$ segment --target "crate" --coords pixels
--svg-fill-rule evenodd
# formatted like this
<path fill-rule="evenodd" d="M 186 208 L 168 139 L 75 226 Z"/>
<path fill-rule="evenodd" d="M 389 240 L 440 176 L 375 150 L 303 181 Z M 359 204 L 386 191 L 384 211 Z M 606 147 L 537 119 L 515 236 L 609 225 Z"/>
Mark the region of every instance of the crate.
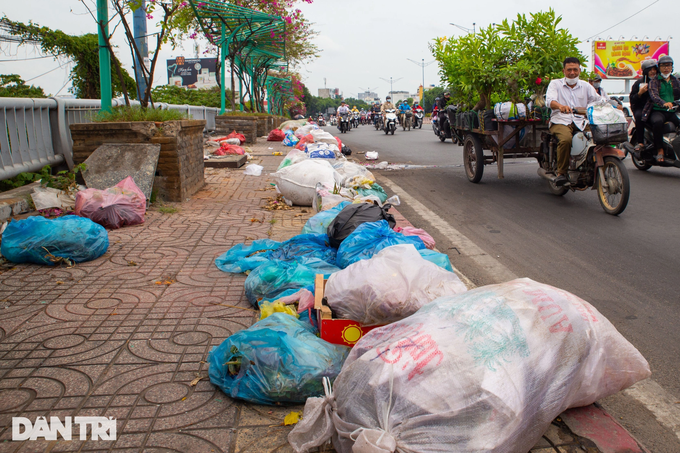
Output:
<path fill-rule="evenodd" d="M 356 321 L 344 319 L 334 319 L 329 306 L 323 304 L 326 281 L 321 274 L 317 274 L 315 281 L 315 299 L 314 308 L 316 312 L 319 332 L 322 339 L 330 343 L 352 347 L 367 333 L 372 330 L 382 326 L 364 326 Z"/>

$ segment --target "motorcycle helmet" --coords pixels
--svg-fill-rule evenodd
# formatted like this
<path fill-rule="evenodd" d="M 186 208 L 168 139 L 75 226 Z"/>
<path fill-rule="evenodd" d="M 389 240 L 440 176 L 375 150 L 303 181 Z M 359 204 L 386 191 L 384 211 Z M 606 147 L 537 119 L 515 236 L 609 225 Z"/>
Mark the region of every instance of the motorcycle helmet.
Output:
<path fill-rule="evenodd" d="M 673 58 L 667 55 L 663 55 L 665 56 L 660 57 L 658 61 L 658 65 L 666 64 L 670 63 L 672 66 L 674 63 Z"/>
<path fill-rule="evenodd" d="M 450 92 L 447 91 L 443 93 L 443 96 L 446 97 L 450 97 Z"/>
<path fill-rule="evenodd" d="M 657 60 L 653 59 L 647 59 L 649 60 L 644 60 L 641 64 L 641 68 L 643 75 L 647 75 L 649 71 L 653 68 L 656 68 L 658 72 L 658 69 Z"/>

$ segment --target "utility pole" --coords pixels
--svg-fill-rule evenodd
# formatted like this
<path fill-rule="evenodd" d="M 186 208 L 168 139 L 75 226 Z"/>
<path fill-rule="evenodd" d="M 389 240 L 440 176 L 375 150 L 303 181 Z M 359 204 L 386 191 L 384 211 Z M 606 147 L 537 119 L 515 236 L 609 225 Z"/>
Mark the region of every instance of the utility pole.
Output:
<path fill-rule="evenodd" d="M 397 82 L 402 79 L 403 79 L 403 77 L 395 80 L 394 81 L 392 77 L 390 77 L 388 81 L 388 79 L 380 77 L 380 79 L 390 83 L 390 98 L 392 98 L 393 88 L 392 90 L 393 84 L 393 82 Z"/>
<path fill-rule="evenodd" d="M 428 66 L 433 63 L 437 61 L 436 60 L 426 63 L 425 64 L 424 59 L 421 59 L 421 63 L 416 61 L 408 58 L 406 59 L 422 67 L 422 92 L 420 102 L 422 103 L 423 101 L 425 85 L 424 84 L 424 70 L 425 66 Z"/>
<path fill-rule="evenodd" d="M 108 20 L 108 4 L 107 0 L 97 0 L 98 41 L 99 45 L 100 86 L 101 110 L 107 112 L 111 112 L 112 106 L 111 64 L 110 54 L 110 50 L 107 46 L 107 38 L 109 33 Z"/>
<path fill-rule="evenodd" d="M 146 8 L 145 6 L 146 0 L 140 0 L 139 7 L 133 11 L 133 31 L 135 43 L 141 55 L 136 55 L 134 64 L 137 89 L 138 100 L 142 101 L 146 88 L 146 80 L 144 74 L 144 69 L 148 56 L 147 33 L 147 27 Z"/>

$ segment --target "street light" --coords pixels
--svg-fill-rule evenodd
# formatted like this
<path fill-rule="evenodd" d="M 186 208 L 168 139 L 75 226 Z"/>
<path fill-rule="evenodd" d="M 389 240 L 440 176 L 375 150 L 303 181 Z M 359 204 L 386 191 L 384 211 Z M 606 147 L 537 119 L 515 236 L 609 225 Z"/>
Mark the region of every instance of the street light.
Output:
<path fill-rule="evenodd" d="M 393 94 L 392 85 L 393 87 L 393 82 L 397 82 L 402 79 L 403 79 L 403 77 L 395 80 L 394 81 L 392 77 L 390 77 L 388 81 L 386 78 L 384 78 L 380 77 L 380 79 L 390 83 L 390 98 L 392 98 L 393 97 L 392 92 Z"/>
<path fill-rule="evenodd" d="M 436 60 L 426 63 L 425 64 L 424 59 L 421 59 L 421 63 L 414 60 L 408 58 L 406 59 L 422 67 L 422 93 L 420 101 L 421 103 L 423 102 L 424 92 L 424 67 L 436 62 Z"/>
<path fill-rule="evenodd" d="M 473 23 L 473 28 L 471 29 L 452 23 L 449 24 L 452 25 L 470 34 L 471 30 L 474 35 L 476 31 L 475 29 L 476 23 Z"/>

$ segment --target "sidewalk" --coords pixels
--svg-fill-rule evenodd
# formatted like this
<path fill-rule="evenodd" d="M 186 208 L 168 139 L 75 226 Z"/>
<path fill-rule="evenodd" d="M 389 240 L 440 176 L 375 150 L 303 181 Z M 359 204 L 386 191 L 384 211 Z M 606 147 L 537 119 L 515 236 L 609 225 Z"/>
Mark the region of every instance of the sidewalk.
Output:
<path fill-rule="evenodd" d="M 274 171 L 283 157 L 272 155 L 273 151 L 289 151 L 278 143 L 261 141 L 251 149 L 265 169 L 261 177 L 243 176 L 243 169 L 206 169 L 206 187 L 187 202 L 166 205 L 165 214 L 154 208 L 147 213 L 146 224 L 109 231 L 110 248 L 102 258 L 70 268 L 51 268 L 34 265 L 18 265 L 0 272 L 0 452 L 104 452 L 292 452 L 285 437 L 292 427 L 282 427 L 284 415 L 303 407 L 268 407 L 233 401 L 207 380 L 207 352 L 233 333 L 251 325 L 258 317 L 244 296 L 245 276 L 223 273 L 214 266 L 214 259 L 235 244 L 265 238 L 284 240 L 296 235 L 313 212 L 311 208 L 269 211 L 263 208 L 275 193 L 266 174 Z M 599 438 L 611 441 L 613 425 L 595 425 L 592 420 L 611 421 L 592 406 L 557 419 L 532 452 L 607 452 L 641 451 L 622 429 L 616 435 L 627 440 L 628 450 L 603 448 Z M 77 416 L 109 416 L 117 419 L 117 441 L 11 441 L 11 418 L 19 415 L 34 421 L 40 416 Z M 588 439 L 575 436 L 565 422 Z"/>

